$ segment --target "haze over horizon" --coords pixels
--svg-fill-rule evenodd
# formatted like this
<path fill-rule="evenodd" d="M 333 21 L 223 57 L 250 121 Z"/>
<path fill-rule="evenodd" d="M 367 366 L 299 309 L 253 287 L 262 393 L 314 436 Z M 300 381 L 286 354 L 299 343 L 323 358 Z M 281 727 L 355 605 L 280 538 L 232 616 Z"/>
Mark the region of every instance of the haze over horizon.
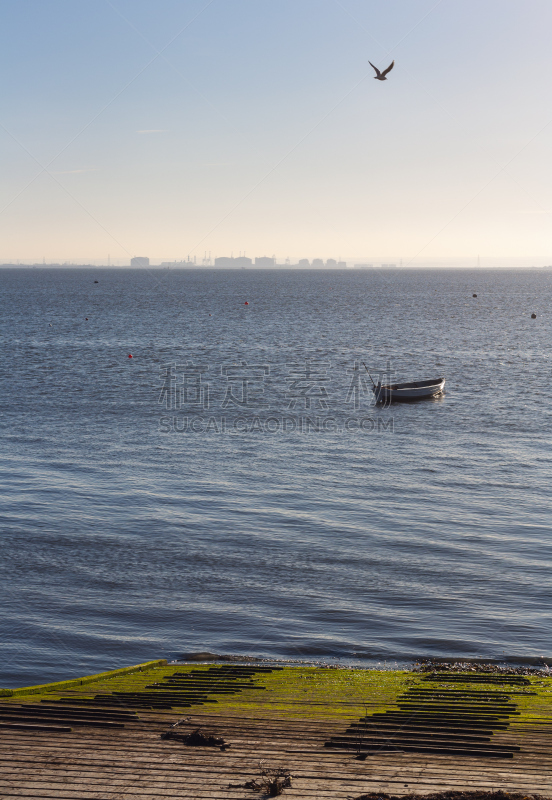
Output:
<path fill-rule="evenodd" d="M 549 226 L 551 213 L 552 113 L 544 101 L 552 75 L 552 55 L 547 44 L 552 8 L 541 1 L 487 3 L 414 0 L 382 4 L 357 0 L 282 0 L 277 4 L 235 1 L 115 0 L 93 4 L 23 0 L 5 6 L 1 45 L 5 82 L 1 128 L 4 180 L 0 198 L 2 244 L 0 262 L 60 262 L 89 260 L 124 264 L 138 254 L 158 261 L 229 254 L 246 248 L 247 254 L 335 258 L 344 253 L 399 253 L 414 265 L 450 259 L 519 259 L 541 266 L 552 262 Z M 384 84 L 374 80 L 368 59 L 382 69 L 395 59 L 395 67 Z"/>
<path fill-rule="evenodd" d="M 180 269 L 249 269 L 253 270 L 280 269 L 324 269 L 337 270 L 372 269 L 379 270 L 392 269 L 396 271 L 411 269 L 542 269 L 552 269 L 552 258 L 540 257 L 532 258 L 528 257 L 446 258 L 421 258 L 413 260 L 390 257 L 345 257 L 337 265 L 326 262 L 322 265 L 313 262 L 322 260 L 313 258 L 306 267 L 303 258 L 276 259 L 276 263 L 272 267 L 265 265 L 256 265 L 254 257 L 249 268 L 240 265 L 222 266 L 215 263 L 213 255 L 207 263 L 203 263 L 204 259 L 197 258 L 196 262 L 186 262 L 186 257 L 179 259 L 171 259 L 151 258 L 148 265 L 137 265 L 130 263 L 129 259 L 83 258 L 59 262 L 34 261 L 30 259 L 19 259 L 8 262 L 0 262 L 0 268 L 15 267 L 52 268 L 69 268 L 94 267 L 100 269 L 143 269 L 148 270 L 165 268 Z"/>

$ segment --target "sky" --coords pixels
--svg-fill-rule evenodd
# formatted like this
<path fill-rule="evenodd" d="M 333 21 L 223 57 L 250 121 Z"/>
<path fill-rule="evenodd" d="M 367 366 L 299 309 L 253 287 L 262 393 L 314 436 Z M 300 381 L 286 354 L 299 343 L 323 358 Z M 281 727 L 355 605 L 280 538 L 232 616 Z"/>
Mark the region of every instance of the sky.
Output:
<path fill-rule="evenodd" d="M 1 110 L 0 261 L 92 261 L 125 265 L 132 256 L 143 255 L 158 261 L 245 253 L 251 257 L 276 254 L 277 259 L 388 257 L 414 265 L 433 258 L 535 257 L 552 264 L 552 104 L 551 2 L 544 0 L 219 0 L 5 0 L 1 6 L 0 47 L 3 81 Z M 395 65 L 386 82 L 376 81 L 369 60 L 383 69 L 394 59 Z"/>

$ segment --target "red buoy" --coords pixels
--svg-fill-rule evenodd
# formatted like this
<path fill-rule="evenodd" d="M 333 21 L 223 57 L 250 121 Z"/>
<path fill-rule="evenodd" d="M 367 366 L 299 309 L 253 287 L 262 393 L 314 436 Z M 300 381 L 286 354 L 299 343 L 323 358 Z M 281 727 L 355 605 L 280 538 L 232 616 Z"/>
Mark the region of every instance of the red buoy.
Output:
<path fill-rule="evenodd" d="M 131 359 L 133 358 L 132 354 L 130 354 L 129 353 L 128 358 Z"/>
<path fill-rule="evenodd" d="M 249 305 L 248 301 L 245 301 L 244 305 Z"/>

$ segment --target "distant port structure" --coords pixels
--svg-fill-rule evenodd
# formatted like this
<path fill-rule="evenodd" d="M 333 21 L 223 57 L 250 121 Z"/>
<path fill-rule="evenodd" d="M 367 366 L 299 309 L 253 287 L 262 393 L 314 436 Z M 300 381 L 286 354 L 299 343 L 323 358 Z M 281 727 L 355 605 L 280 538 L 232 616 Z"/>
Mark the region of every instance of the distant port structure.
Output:
<path fill-rule="evenodd" d="M 253 262 L 251 258 L 244 256 L 234 257 L 221 257 L 215 258 L 214 263 L 215 267 L 222 268 L 247 268 L 252 266 Z"/>
<path fill-rule="evenodd" d="M 244 254 L 217 257 L 211 258 L 211 253 L 205 253 L 205 257 L 190 256 L 168 261 L 159 261 L 146 256 L 136 256 L 127 261 L 113 262 L 109 256 L 106 265 L 104 261 L 96 262 L 46 262 L 45 258 L 41 263 L 26 263 L 21 261 L 0 263 L 0 268 L 16 268 L 20 267 L 36 269 L 41 268 L 71 267 L 78 268 L 96 268 L 100 266 L 129 266 L 133 268 L 191 269 L 204 268 L 231 269 L 288 269 L 311 270 L 337 270 L 354 269 L 358 270 L 379 269 L 396 269 L 399 265 L 395 263 L 355 263 L 353 259 L 349 262 L 338 259 L 330 258 L 326 259 L 316 258 L 311 260 L 307 258 L 295 259 L 288 257 L 284 259 L 277 259 L 275 255 L 269 256 L 264 255 L 253 258 L 248 257 Z M 552 265 L 541 268 L 552 269 Z"/>
<path fill-rule="evenodd" d="M 131 258 L 130 265 L 132 267 L 137 267 L 137 268 L 150 266 L 150 261 L 149 257 L 140 256 Z"/>
<path fill-rule="evenodd" d="M 205 257 L 202 261 L 201 267 L 214 267 L 220 269 L 246 269 L 250 268 L 259 269 L 286 268 L 313 269 L 345 269 L 349 266 L 347 262 L 330 258 L 325 261 L 320 258 L 316 258 L 311 261 L 305 258 L 293 263 L 287 257 L 284 263 L 279 262 L 274 255 L 270 257 L 265 256 L 252 258 L 242 255 L 236 257 L 232 256 L 219 256 L 213 259 Z M 188 256 L 186 259 L 160 262 L 159 267 L 167 269 L 198 268 L 197 258 Z M 131 266 L 149 266 L 149 259 L 144 260 L 148 263 L 142 263 L 144 259 L 135 258 L 131 260 Z M 370 268 L 372 264 L 354 264 L 355 268 Z M 395 266 L 393 265 L 381 265 L 385 266 Z"/>
<path fill-rule="evenodd" d="M 200 265 L 196 256 L 189 256 L 180 260 L 164 261 L 158 265 L 162 268 L 169 269 L 196 268 L 201 265 L 203 267 L 214 267 L 218 269 L 273 269 L 277 268 L 318 269 L 372 269 L 377 267 L 385 269 L 396 268 L 396 264 L 387 263 L 379 265 L 371 263 L 348 263 L 340 259 L 329 258 L 325 260 L 321 258 L 315 258 L 311 260 L 307 258 L 298 259 L 294 264 L 289 257 L 284 260 L 279 260 L 274 256 L 259 256 L 252 258 L 240 253 L 240 256 L 219 256 L 212 259 L 210 252 L 208 257 L 206 253 Z M 131 266 L 149 266 L 149 260 L 141 257 L 131 259 Z"/>
<path fill-rule="evenodd" d="M 214 266 L 218 268 L 227 268 L 240 269 L 254 268 L 258 269 L 287 268 L 293 267 L 307 269 L 343 269 L 347 268 L 347 263 L 343 261 L 330 258 L 325 261 L 320 258 L 313 259 L 312 262 L 307 259 L 301 259 L 293 265 L 288 257 L 284 263 L 279 263 L 275 256 L 268 257 L 264 256 L 253 259 L 241 254 L 239 257 L 227 256 L 218 257 L 214 259 Z"/>

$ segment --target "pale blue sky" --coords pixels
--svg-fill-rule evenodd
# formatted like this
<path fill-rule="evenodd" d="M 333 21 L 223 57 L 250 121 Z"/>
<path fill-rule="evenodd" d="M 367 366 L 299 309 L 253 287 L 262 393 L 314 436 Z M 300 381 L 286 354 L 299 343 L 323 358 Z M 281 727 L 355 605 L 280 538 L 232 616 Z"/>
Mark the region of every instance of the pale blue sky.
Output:
<path fill-rule="evenodd" d="M 1 47 L 3 90 L 0 130 L 3 180 L 0 191 L 1 260 L 111 259 L 122 263 L 136 253 L 164 260 L 210 253 L 334 258 L 378 254 L 420 259 L 441 256 L 537 256 L 552 259 L 552 106 L 550 102 L 552 5 L 544 0 L 385 0 L 104 0 L 7 0 L 2 4 Z M 394 58 L 397 64 L 386 83 L 374 81 L 368 59 L 383 68 Z"/>

